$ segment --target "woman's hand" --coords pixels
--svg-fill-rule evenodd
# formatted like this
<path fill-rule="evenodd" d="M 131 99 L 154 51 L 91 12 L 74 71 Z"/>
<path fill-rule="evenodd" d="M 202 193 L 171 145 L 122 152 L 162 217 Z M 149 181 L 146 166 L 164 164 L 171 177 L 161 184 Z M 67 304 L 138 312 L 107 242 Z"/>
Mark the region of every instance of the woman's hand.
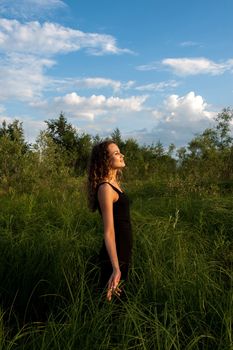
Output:
<path fill-rule="evenodd" d="M 121 271 L 119 270 L 113 270 L 113 272 L 108 282 L 107 299 L 107 300 L 111 301 L 112 295 L 114 294 L 118 296 L 120 296 L 121 290 L 118 286 L 118 285 L 120 281 L 121 275 Z"/>

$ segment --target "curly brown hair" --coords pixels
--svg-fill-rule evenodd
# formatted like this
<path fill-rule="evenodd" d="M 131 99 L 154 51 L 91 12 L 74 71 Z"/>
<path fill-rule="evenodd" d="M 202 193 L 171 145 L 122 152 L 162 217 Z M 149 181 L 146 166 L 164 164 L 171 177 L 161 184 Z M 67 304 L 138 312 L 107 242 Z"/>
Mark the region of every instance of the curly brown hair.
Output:
<path fill-rule="evenodd" d="M 93 211 L 97 210 L 97 202 L 96 193 L 98 185 L 102 182 L 106 180 L 109 175 L 110 171 L 110 167 L 108 147 L 111 144 L 115 144 L 115 142 L 111 140 L 105 140 L 93 146 L 89 162 L 87 190 L 88 194 L 88 200 L 89 208 Z"/>

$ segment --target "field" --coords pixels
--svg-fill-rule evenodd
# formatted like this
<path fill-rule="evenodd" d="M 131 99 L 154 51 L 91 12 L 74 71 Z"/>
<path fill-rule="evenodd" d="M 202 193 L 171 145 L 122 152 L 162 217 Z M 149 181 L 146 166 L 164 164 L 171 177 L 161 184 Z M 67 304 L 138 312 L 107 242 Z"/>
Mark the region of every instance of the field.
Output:
<path fill-rule="evenodd" d="M 116 299 L 109 303 L 97 291 L 98 271 L 97 256 L 102 240 L 102 225 L 98 213 L 93 214 L 88 211 L 85 199 L 84 182 L 82 178 L 70 178 L 65 180 L 36 184 L 31 191 L 11 189 L 0 194 L 0 290 L 1 294 L 0 339 L 0 348 L 6 350 L 14 349 L 37 350 L 91 350 L 130 349 L 187 350 L 208 349 L 229 350 L 233 349 L 232 327 L 233 323 L 233 251 L 232 247 L 233 225 L 233 208 L 232 193 L 222 190 L 217 186 L 195 186 L 176 180 L 163 182 L 155 179 L 141 181 L 131 180 L 125 186 L 131 200 L 131 212 L 134 236 L 134 250 L 129 282 L 126 288 L 126 299 Z"/>

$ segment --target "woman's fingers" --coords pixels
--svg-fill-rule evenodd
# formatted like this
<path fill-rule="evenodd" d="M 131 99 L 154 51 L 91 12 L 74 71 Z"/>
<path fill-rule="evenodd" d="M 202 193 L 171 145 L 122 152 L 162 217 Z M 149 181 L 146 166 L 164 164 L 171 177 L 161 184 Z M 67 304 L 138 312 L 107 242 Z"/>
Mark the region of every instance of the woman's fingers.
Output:
<path fill-rule="evenodd" d="M 115 289 L 119 283 L 120 279 L 119 277 L 115 278 L 117 277 L 111 276 L 108 282 L 108 289 L 113 288 Z"/>
<path fill-rule="evenodd" d="M 112 289 L 114 286 L 113 280 L 114 279 L 110 278 L 108 284 L 108 289 Z"/>
<path fill-rule="evenodd" d="M 122 291 L 121 290 L 118 286 L 116 289 L 115 287 L 115 291 L 114 289 L 112 293 L 118 296 L 120 296 Z"/>
<path fill-rule="evenodd" d="M 116 295 L 116 296 L 120 297 L 122 290 L 118 287 L 115 288 L 111 287 L 113 288 L 108 288 L 107 293 L 107 299 L 110 301 L 112 297 L 112 295 Z"/>
<path fill-rule="evenodd" d="M 110 301 L 111 301 L 112 296 L 112 292 L 111 289 L 108 289 L 107 292 L 107 300 Z"/>
<path fill-rule="evenodd" d="M 120 284 L 120 279 L 121 275 L 122 274 L 118 273 L 117 274 L 113 272 L 108 282 L 107 293 L 107 299 L 110 301 L 112 297 L 113 294 L 117 296 L 120 296 L 121 292 L 121 290 L 118 286 L 119 282 Z"/>

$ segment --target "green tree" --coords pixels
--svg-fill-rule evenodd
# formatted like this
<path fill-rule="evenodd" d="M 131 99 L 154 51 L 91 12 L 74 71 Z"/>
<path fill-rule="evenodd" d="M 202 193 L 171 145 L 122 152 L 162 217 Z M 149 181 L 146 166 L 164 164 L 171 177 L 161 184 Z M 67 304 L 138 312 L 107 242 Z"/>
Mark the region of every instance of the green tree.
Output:
<path fill-rule="evenodd" d="M 111 135 L 111 140 L 117 144 L 121 151 L 123 151 L 123 149 L 122 149 L 124 146 L 124 141 L 122 139 L 121 133 L 119 129 L 120 128 L 116 128 L 116 130 L 115 128 Z"/>
<path fill-rule="evenodd" d="M 16 142 L 22 146 L 22 151 L 26 151 L 27 150 L 29 146 L 26 142 L 25 140 L 23 127 L 23 123 L 16 119 L 11 123 L 9 123 L 7 124 L 5 120 L 2 122 L 2 126 L 0 128 L 0 138 L 5 137 L 6 137 L 11 141 Z"/>
<path fill-rule="evenodd" d="M 215 119 L 215 125 L 211 128 L 205 129 L 202 133 L 195 136 L 188 144 L 187 149 L 185 152 L 185 157 L 182 156 L 182 151 L 179 155 L 180 164 L 182 164 L 182 170 L 186 175 L 190 174 L 199 181 L 214 182 L 229 180 L 233 175 L 233 170 L 232 141 L 233 139 L 230 133 L 231 129 L 231 125 L 230 124 L 233 118 L 233 112 L 229 107 L 223 109 L 222 112 L 218 113 Z"/>
<path fill-rule="evenodd" d="M 69 123 L 68 122 L 63 113 L 60 113 L 59 117 L 56 119 L 51 119 L 44 122 L 47 124 L 47 131 L 48 133 L 56 144 L 57 144 L 67 151 L 71 151 L 74 150 L 77 144 L 77 132 L 75 128 Z"/>
<path fill-rule="evenodd" d="M 59 148 L 59 153 L 61 157 L 63 157 L 66 165 L 75 172 L 76 175 L 80 175 L 84 173 L 87 167 L 88 160 L 92 144 L 90 135 L 83 133 L 80 136 L 77 131 L 67 120 L 62 112 L 57 119 L 53 119 L 46 121 L 47 127 L 46 131 L 53 141 Z"/>
<path fill-rule="evenodd" d="M 29 147 L 25 141 L 24 135 L 23 126 L 18 120 L 15 120 L 11 123 L 7 124 L 4 120 L 0 129 L 0 178 L 2 186 L 7 190 L 11 187 L 16 183 L 20 181 L 22 174 L 24 170 L 24 160 L 26 156 L 29 151 Z"/>
<path fill-rule="evenodd" d="M 230 124 L 233 119 L 233 110 L 229 107 L 222 109 L 222 112 L 218 113 L 217 118 L 216 116 L 215 120 L 217 123 L 216 127 L 217 139 L 218 146 L 220 149 L 224 149 L 230 147 L 232 144 L 233 139 L 231 135 L 230 134 L 231 129 Z"/>
<path fill-rule="evenodd" d="M 163 146 L 161 142 L 159 141 L 161 140 L 159 140 L 154 147 L 151 148 L 155 157 L 157 158 L 161 158 L 165 153 L 164 147 Z"/>

